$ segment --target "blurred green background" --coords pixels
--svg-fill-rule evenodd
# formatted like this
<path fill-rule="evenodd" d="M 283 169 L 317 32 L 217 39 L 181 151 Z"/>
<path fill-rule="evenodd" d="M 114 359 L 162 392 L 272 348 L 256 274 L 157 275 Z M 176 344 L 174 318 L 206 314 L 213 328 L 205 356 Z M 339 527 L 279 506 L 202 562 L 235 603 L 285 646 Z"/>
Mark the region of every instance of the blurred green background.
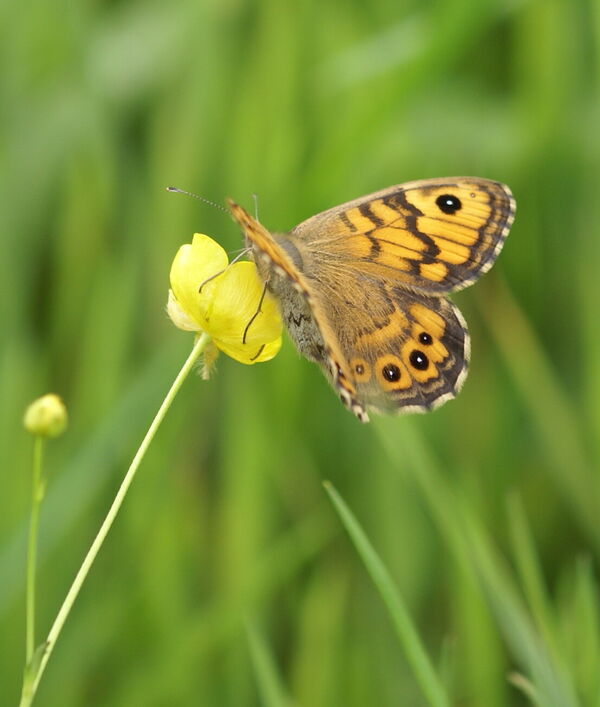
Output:
<path fill-rule="evenodd" d="M 170 183 L 221 202 L 229 195 L 250 208 L 257 193 L 261 220 L 272 230 L 286 230 L 313 213 L 371 191 L 411 179 L 467 174 L 509 183 L 518 202 L 516 223 L 496 266 L 480 283 L 455 297 L 469 323 L 473 341 L 471 374 L 459 398 L 429 416 L 378 419 L 362 427 L 340 404 L 315 366 L 299 358 L 288 339 L 274 361 L 248 368 L 222 357 L 213 380 L 189 379 L 161 429 L 57 645 L 40 687 L 39 706 L 119 705 L 302 706 L 427 705 L 392 621 L 321 485 L 328 478 L 353 510 L 397 585 L 454 706 L 600 705 L 598 559 L 600 551 L 600 329 L 598 325 L 600 225 L 600 3 L 592 0 L 389 0 L 355 1 L 211 0 L 80 2 L 34 0 L 0 5 L 2 328 L 0 363 L 0 704 L 17 704 L 24 653 L 24 574 L 32 441 L 20 426 L 24 407 L 48 390 L 62 394 L 71 414 L 68 434 L 49 445 L 40 537 L 38 639 L 44 636 L 140 440 L 191 345 L 191 336 L 173 328 L 164 311 L 171 258 L 194 231 L 209 233 L 231 251 L 240 247 L 240 233 L 229 217 L 192 199 L 164 192 Z"/>

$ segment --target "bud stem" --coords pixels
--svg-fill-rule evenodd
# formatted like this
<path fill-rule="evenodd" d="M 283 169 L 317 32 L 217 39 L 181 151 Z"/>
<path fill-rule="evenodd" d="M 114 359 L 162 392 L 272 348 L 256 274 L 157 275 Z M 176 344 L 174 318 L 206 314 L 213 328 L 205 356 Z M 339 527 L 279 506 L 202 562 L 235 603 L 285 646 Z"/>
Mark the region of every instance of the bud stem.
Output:
<path fill-rule="evenodd" d="M 32 502 L 28 541 L 26 591 L 26 664 L 29 664 L 33 656 L 35 645 L 35 589 L 37 554 L 37 543 L 40 507 L 43 496 L 42 465 L 43 458 L 44 438 L 40 435 L 36 435 L 34 441 L 32 471 Z"/>

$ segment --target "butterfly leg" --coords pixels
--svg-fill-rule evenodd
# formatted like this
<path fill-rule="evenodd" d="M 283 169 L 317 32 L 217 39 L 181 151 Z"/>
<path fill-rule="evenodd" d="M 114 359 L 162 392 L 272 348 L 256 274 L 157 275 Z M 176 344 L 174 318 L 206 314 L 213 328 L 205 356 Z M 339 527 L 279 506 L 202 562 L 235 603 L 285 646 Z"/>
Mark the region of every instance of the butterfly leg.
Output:
<path fill-rule="evenodd" d="M 198 290 L 199 295 L 202 291 L 202 288 L 211 281 L 221 275 L 225 272 L 225 268 L 224 270 L 219 271 L 213 275 L 204 280 L 200 285 L 198 289 Z"/>
<path fill-rule="evenodd" d="M 224 273 L 226 269 L 235 263 L 239 260 L 250 251 L 250 248 L 245 248 L 228 264 L 226 268 L 218 272 L 206 279 L 201 283 L 197 292 L 201 293 L 202 289 L 206 284 Z"/>
<path fill-rule="evenodd" d="M 262 305 L 266 294 L 268 282 L 265 282 L 263 288 L 257 309 L 251 318 L 246 326 L 243 334 L 242 343 L 245 344 L 248 331 L 251 325 L 256 318 L 262 311 Z"/>

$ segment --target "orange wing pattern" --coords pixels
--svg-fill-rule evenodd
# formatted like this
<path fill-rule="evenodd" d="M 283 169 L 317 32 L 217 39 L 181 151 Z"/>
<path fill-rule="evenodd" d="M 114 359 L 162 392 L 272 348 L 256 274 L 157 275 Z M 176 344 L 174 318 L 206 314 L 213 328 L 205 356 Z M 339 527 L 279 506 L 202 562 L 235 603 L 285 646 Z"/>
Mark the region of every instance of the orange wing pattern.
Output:
<path fill-rule="evenodd" d="M 418 181 L 392 187 L 333 208 L 310 218 L 293 229 L 290 235 L 306 243 L 315 257 L 334 258 L 339 266 L 358 270 L 362 273 L 385 279 L 391 279 L 411 289 L 430 294 L 439 294 L 461 289 L 471 284 L 491 267 L 503 244 L 514 218 L 515 202 L 508 187 L 489 180 L 461 177 Z"/>

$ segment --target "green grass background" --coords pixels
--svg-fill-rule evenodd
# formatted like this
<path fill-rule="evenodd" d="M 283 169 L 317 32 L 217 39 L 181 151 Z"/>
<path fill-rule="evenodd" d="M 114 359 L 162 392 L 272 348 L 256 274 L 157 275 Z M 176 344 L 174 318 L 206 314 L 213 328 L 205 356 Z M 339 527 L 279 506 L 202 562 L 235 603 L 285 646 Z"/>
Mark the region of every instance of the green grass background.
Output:
<path fill-rule="evenodd" d="M 164 313 L 171 257 L 195 230 L 208 233 L 233 252 L 241 235 L 225 214 L 163 189 L 171 183 L 220 202 L 229 195 L 252 209 L 252 193 L 258 194 L 261 220 L 273 230 L 287 229 L 315 212 L 376 189 L 417 178 L 471 174 L 508 182 L 518 201 L 517 219 L 497 266 L 479 284 L 455 297 L 470 324 L 474 349 L 469 380 L 458 399 L 429 416 L 381 419 L 362 427 L 340 404 L 316 368 L 298 357 L 289 341 L 273 362 L 248 368 L 222 357 L 213 380 L 188 379 L 148 455 L 52 656 L 38 694 L 39 707 L 94 705 L 307 707 L 429 705 L 390 615 L 321 483 L 330 479 L 354 514 L 382 560 L 439 676 L 447 704 L 468 707 L 600 705 L 599 558 L 600 294 L 600 2 L 580 0 L 319 0 L 206 0 L 82 2 L 33 0 L 0 4 L 0 131 L 1 321 L 0 366 L 0 705 L 17 704 L 24 652 L 24 575 L 32 442 L 20 425 L 27 402 L 48 390 L 62 394 L 70 411 L 70 431 L 47 448 L 48 493 L 43 506 L 40 539 L 38 637 L 44 636 L 148 424 L 193 342 L 172 326 Z"/>

